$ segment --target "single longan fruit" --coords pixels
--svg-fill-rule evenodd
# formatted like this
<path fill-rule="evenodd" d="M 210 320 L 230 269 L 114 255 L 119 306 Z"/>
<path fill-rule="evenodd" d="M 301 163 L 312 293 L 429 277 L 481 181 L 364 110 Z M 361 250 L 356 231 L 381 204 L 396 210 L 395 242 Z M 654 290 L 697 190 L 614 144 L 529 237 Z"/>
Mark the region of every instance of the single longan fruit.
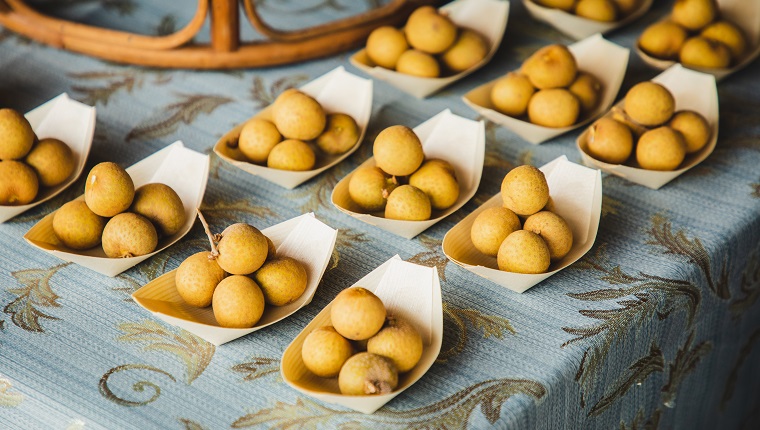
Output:
<path fill-rule="evenodd" d="M 686 152 L 686 145 L 683 137 L 680 132 L 676 131 L 669 127 L 664 126 L 649 131 L 643 134 L 638 141 L 636 149 L 636 159 L 640 166 L 645 169 L 661 171 L 669 171 L 677 169 L 684 160 Z"/>
<path fill-rule="evenodd" d="M 614 3 L 618 10 L 622 18 L 630 14 L 639 8 L 640 4 L 640 0 L 613 0 Z"/>
<path fill-rule="evenodd" d="M 421 190 L 411 185 L 401 185 L 393 190 L 388 197 L 385 209 L 385 218 L 400 220 L 420 221 L 430 219 L 432 211 L 432 206 L 429 197 Z"/>
<path fill-rule="evenodd" d="M 399 58 L 395 69 L 400 73 L 427 78 L 437 78 L 440 74 L 440 67 L 436 59 L 431 55 L 418 50 L 410 49 L 403 53 Z"/>
<path fill-rule="evenodd" d="M 680 51 L 688 36 L 687 30 L 678 24 L 671 21 L 662 21 L 653 24 L 646 28 L 638 40 L 638 44 L 641 50 L 654 57 L 662 59 L 677 59 Z"/>
<path fill-rule="evenodd" d="M 287 139 L 310 140 L 317 138 L 322 132 L 326 123 L 326 115 L 321 105 L 312 97 L 298 90 L 292 89 L 281 93 L 272 105 L 272 115 L 273 121 L 278 131 Z"/>
<path fill-rule="evenodd" d="M 397 187 L 397 183 L 394 178 L 388 175 L 381 169 L 374 166 L 358 168 L 351 176 L 349 183 L 349 194 L 352 200 L 364 210 L 369 212 L 373 212 L 382 210 L 386 207 L 387 196 Z"/>
<path fill-rule="evenodd" d="M 272 149 L 282 140 L 282 136 L 274 124 L 269 120 L 254 118 L 245 123 L 242 129 L 238 142 L 238 147 L 248 160 L 253 163 L 260 164 L 265 164 Z"/>
<path fill-rule="evenodd" d="M 531 122 L 538 125 L 557 128 L 570 126 L 576 122 L 580 113 L 580 104 L 578 100 L 570 91 L 560 88 L 554 88 L 539 91 L 533 95 L 528 106 L 528 115 Z"/>
<path fill-rule="evenodd" d="M 31 149 L 35 140 L 35 134 L 30 124 L 23 114 L 12 109 L 4 108 L 0 110 L 0 160 L 11 160 L 23 158 Z"/>
<path fill-rule="evenodd" d="M 579 16 L 598 21 L 605 22 L 612 22 L 617 20 L 618 16 L 615 4 L 610 0 L 580 0 L 576 6 L 575 13 Z"/>
<path fill-rule="evenodd" d="M 432 208 L 438 210 L 443 210 L 447 209 L 455 204 L 460 194 L 460 188 L 456 178 L 452 172 L 453 168 L 446 162 L 442 160 L 428 160 L 422 164 L 422 166 L 409 177 L 409 185 L 413 186 L 421 190 L 429 197 Z M 447 167 L 441 163 L 447 164 Z"/>
<path fill-rule="evenodd" d="M 304 364 L 311 372 L 318 376 L 326 378 L 334 377 L 338 375 L 342 366 L 353 354 L 353 348 L 350 341 L 341 336 L 332 326 L 320 327 L 309 333 L 303 343 L 301 353 Z"/>
<path fill-rule="evenodd" d="M 215 319 L 221 327 L 236 328 L 251 328 L 258 322 L 263 314 L 265 303 L 263 294 L 256 282 L 247 276 L 239 275 L 233 275 L 227 277 L 220 282 L 214 291 L 212 299 L 212 306 Z"/>
<path fill-rule="evenodd" d="M 214 292 L 218 284 L 226 277 L 226 273 L 221 268 L 216 261 L 216 259 L 211 259 L 211 253 L 207 251 L 202 251 L 188 257 L 180 264 L 175 273 L 175 285 L 178 293 L 185 303 L 197 307 L 206 307 L 211 304 Z"/>
<path fill-rule="evenodd" d="M 718 7 L 715 0 L 676 0 L 673 6 L 671 14 L 671 19 L 675 22 L 692 31 L 696 31 L 704 27 L 714 20 L 718 11 Z"/>
<path fill-rule="evenodd" d="M 296 259 L 289 257 L 277 257 L 272 259 L 268 259 L 254 274 L 254 278 L 261 289 L 266 303 L 276 306 L 283 306 L 291 303 L 298 299 L 306 290 L 308 279 L 306 268 Z"/>
<path fill-rule="evenodd" d="M 626 95 L 624 101 L 624 107 L 625 111 L 631 119 L 644 126 L 653 127 L 663 124 L 669 120 L 674 113 L 675 105 L 675 99 L 667 88 L 655 82 L 648 81 L 637 84 L 630 89 Z"/>
<path fill-rule="evenodd" d="M 123 212 L 111 218 L 106 224 L 103 230 L 102 237 L 102 249 L 109 258 L 125 258 L 139 256 L 148 254 L 154 251 L 158 243 L 158 235 L 154 226 L 146 217 L 130 212 Z"/>
<path fill-rule="evenodd" d="M 99 216 L 92 212 L 83 200 L 75 200 L 66 203 L 54 213 L 53 220 L 53 230 L 55 235 L 66 247 L 77 250 L 81 250 L 93 248 L 101 243 L 101 239 L 107 220 L 106 218 Z"/>
<path fill-rule="evenodd" d="M 573 236 L 572 231 L 567 223 L 561 216 L 549 211 L 541 211 L 527 218 L 523 226 L 524 230 L 532 231 L 541 237 L 546 243 L 548 247 L 551 261 L 556 261 L 560 260 L 566 256 L 572 248 L 573 240 Z"/>
<path fill-rule="evenodd" d="M 294 171 L 305 171 L 313 169 L 316 162 L 316 155 L 310 146 L 306 143 L 302 141 L 294 139 L 288 139 L 279 143 L 273 147 L 267 159 L 267 167 L 276 169 Z"/>
<path fill-rule="evenodd" d="M 70 177 L 76 167 L 76 162 L 73 154 L 70 148 L 63 142 L 54 138 L 47 138 L 39 141 L 26 156 L 25 162 L 34 169 L 38 176 L 40 185 L 47 187 L 52 187 L 60 184 Z"/>
<path fill-rule="evenodd" d="M 509 235 L 502 243 L 499 249 L 497 257 L 497 263 L 500 270 L 509 272 L 529 274 L 537 274 L 546 272 L 551 262 L 549 249 L 546 243 L 539 235 L 527 230 L 517 230 Z"/>
<path fill-rule="evenodd" d="M 419 168 L 424 159 L 424 154 L 420 140 L 413 130 L 405 126 L 399 125 L 395 125 L 385 129 L 378 134 L 373 145 L 373 154 L 377 166 L 385 172 L 394 176 L 405 176 L 410 175 Z"/>
<path fill-rule="evenodd" d="M 746 50 L 747 43 L 745 35 L 739 27 L 725 20 L 721 20 L 713 23 L 704 28 L 700 35 L 707 39 L 723 43 L 731 52 L 733 61 L 736 62 L 740 59 Z"/>
<path fill-rule="evenodd" d="M 335 155 L 344 153 L 353 147 L 357 142 L 360 136 L 360 130 L 358 125 L 354 119 L 349 115 L 341 113 L 327 114 L 327 124 L 325 129 L 316 141 L 317 146 L 325 153 Z"/>
<path fill-rule="evenodd" d="M 515 72 L 511 72 L 496 81 L 490 92 L 490 99 L 496 110 L 506 115 L 514 117 L 519 117 L 526 114 L 529 102 L 535 91 L 535 89 L 526 76 Z"/>
<path fill-rule="evenodd" d="M 633 150 L 633 137 L 629 128 L 624 124 L 611 118 L 604 117 L 600 119 L 592 125 L 589 131 L 587 145 L 587 149 L 590 155 L 594 158 L 601 161 L 612 164 L 622 164 L 629 158 Z"/>
<path fill-rule="evenodd" d="M 446 67 L 454 72 L 462 72 L 474 66 L 485 58 L 488 53 L 488 45 L 484 37 L 475 31 L 468 29 L 462 29 L 454 44 L 442 54 L 441 60 Z"/>
<path fill-rule="evenodd" d="M 366 51 L 369 58 L 377 65 L 384 68 L 394 70 L 396 67 L 397 62 L 402 53 L 410 49 L 403 32 L 396 28 L 389 26 L 383 26 L 377 28 L 371 32 L 368 38 L 366 46 Z"/>
<path fill-rule="evenodd" d="M 522 165 L 511 170 L 504 178 L 501 185 L 501 194 L 503 201 L 503 205 L 519 215 L 526 216 L 531 215 L 539 211 L 546 205 L 549 198 L 549 188 L 544 173 L 536 167 L 528 165 Z"/>
<path fill-rule="evenodd" d="M 725 68 L 729 66 L 731 61 L 731 53 L 728 47 L 721 42 L 699 36 L 695 36 L 687 40 L 684 44 L 680 52 L 680 62 L 687 66 L 703 68 Z"/>
<path fill-rule="evenodd" d="M 562 88 L 569 86 L 575 79 L 577 71 L 577 64 L 573 55 L 566 46 L 556 44 L 541 48 L 532 55 L 524 62 L 520 71 L 528 77 L 533 86 L 539 89 Z"/>
<path fill-rule="evenodd" d="M 511 233 L 520 229 L 521 225 L 519 218 L 514 212 L 507 208 L 503 207 L 493 207 L 484 210 L 477 216 L 472 225 L 470 234 L 473 245 L 482 253 L 493 257 L 497 256 L 499 248 L 504 239 Z"/>
<path fill-rule="evenodd" d="M 597 107 L 602 93 L 602 84 L 597 78 L 590 74 L 585 72 L 579 72 L 575 80 L 568 89 L 578 100 L 580 104 L 581 110 L 584 114 L 587 114 Z"/>
<path fill-rule="evenodd" d="M 424 6 L 417 9 L 409 16 L 404 30 L 409 45 L 418 50 L 431 54 L 440 54 L 450 47 L 455 42 L 457 35 L 457 26 L 446 16 L 439 13 L 436 9 L 431 6 Z"/>
<path fill-rule="evenodd" d="M 11 206 L 25 205 L 32 202 L 37 195 L 39 188 L 39 181 L 36 173 L 31 167 L 22 161 L 10 160 L 0 161 L 0 205 L 13 205 Z"/>
<path fill-rule="evenodd" d="M 686 146 L 686 153 L 689 154 L 697 152 L 707 144 L 711 135 L 711 129 L 706 119 L 699 113 L 692 111 L 679 111 L 673 117 L 668 124 L 668 126 L 678 131 L 683 135 Z"/>
<path fill-rule="evenodd" d="M 333 301 L 331 307 L 331 321 L 336 331 L 346 338 L 352 340 L 363 340 L 368 339 L 377 333 L 382 327 L 386 318 L 386 310 L 382 301 L 373 292 L 362 287 L 351 287 L 340 292 Z"/>

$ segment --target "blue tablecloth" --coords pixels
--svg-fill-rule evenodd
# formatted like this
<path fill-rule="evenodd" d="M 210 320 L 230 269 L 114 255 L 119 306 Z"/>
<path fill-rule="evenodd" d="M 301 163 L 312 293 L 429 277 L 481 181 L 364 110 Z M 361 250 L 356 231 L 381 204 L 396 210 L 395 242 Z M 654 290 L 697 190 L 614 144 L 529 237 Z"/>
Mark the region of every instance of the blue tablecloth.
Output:
<path fill-rule="evenodd" d="M 203 208 L 212 227 L 218 230 L 233 222 L 246 222 L 264 228 L 309 211 L 340 232 L 335 256 L 311 304 L 282 322 L 219 347 L 157 320 L 132 301 L 129 294 L 204 247 L 204 234 L 198 225 L 178 244 L 112 279 L 58 259 L 26 244 L 21 236 L 40 219 L 82 191 L 84 176 L 60 196 L 0 225 L 0 428 L 25 429 L 104 428 L 441 428 L 755 428 L 760 420 L 760 128 L 760 60 L 720 83 L 720 136 L 714 153 L 703 163 L 657 191 L 605 174 L 602 218 L 596 244 L 583 259 L 520 296 L 448 262 L 441 249 L 442 237 L 451 227 L 497 191 L 505 172 L 519 164 L 541 165 L 563 154 L 580 163 L 575 144 L 579 129 L 535 147 L 493 123 L 487 123 L 486 161 L 477 195 L 461 210 L 409 241 L 350 218 L 332 206 L 328 197 L 335 183 L 371 155 L 373 136 L 391 124 L 414 126 L 446 108 L 471 119 L 478 116 L 461 101 L 462 94 L 513 69 L 540 45 L 572 42 L 554 30 L 531 19 L 520 2 L 514 0 L 503 44 L 489 65 L 426 100 L 417 100 L 382 82 L 375 82 L 372 120 L 363 146 L 343 163 L 291 191 L 245 173 L 213 157 Z M 348 63 L 348 54 L 276 68 L 219 72 L 150 69 L 113 64 L 37 44 L 4 30 L 0 34 L 0 105 L 26 111 L 63 92 L 97 108 L 97 127 L 86 169 L 106 159 L 128 166 L 177 140 L 207 154 L 221 135 L 268 104 L 281 92 Z M 283 349 L 336 294 L 395 254 L 412 262 L 439 267 L 444 301 L 444 343 L 438 362 L 412 387 L 370 416 L 308 398 L 285 385 L 278 370 Z M 69 2 L 55 13 L 155 34 L 176 28 L 193 12 L 174 6 L 126 1 Z M 658 3 L 639 21 L 606 37 L 629 48 L 644 28 L 667 13 L 672 2 Z M 634 84 L 657 75 L 632 53 L 621 95 Z M 313 1 L 308 6 L 318 18 L 345 11 L 352 1 Z M 274 18 L 287 23 L 285 10 L 306 4 L 260 2 Z"/>

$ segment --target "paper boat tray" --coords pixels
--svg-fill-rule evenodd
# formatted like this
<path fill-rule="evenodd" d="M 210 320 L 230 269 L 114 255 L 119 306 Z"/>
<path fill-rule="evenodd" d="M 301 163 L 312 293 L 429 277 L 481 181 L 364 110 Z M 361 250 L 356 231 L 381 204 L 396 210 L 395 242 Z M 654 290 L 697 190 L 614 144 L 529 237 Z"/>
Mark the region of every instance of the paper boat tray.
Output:
<path fill-rule="evenodd" d="M 747 46 L 744 58 L 732 67 L 724 69 L 688 67 L 701 72 L 713 75 L 718 82 L 748 65 L 760 55 L 760 2 L 743 0 L 717 0 L 721 17 L 734 23 L 742 30 L 747 40 Z M 641 49 L 637 41 L 635 50 L 645 63 L 659 70 L 665 70 L 678 63 L 676 61 L 660 59 L 649 55 Z"/>
<path fill-rule="evenodd" d="M 333 205 L 346 214 L 399 236 L 410 239 L 457 210 L 473 197 L 480 183 L 485 151 L 485 127 L 483 122 L 470 120 L 453 114 L 447 109 L 415 128 L 414 131 L 421 140 L 426 159 L 437 158 L 446 160 L 454 167 L 460 187 L 460 196 L 454 205 L 445 211 L 433 211 L 430 220 L 420 221 L 405 221 L 382 218 L 382 213 L 374 214 L 363 213 L 360 207 L 353 202 L 348 191 L 348 184 L 355 170 L 338 182 L 333 191 L 331 198 Z M 358 167 L 374 166 L 375 162 L 373 156 Z"/>
<path fill-rule="evenodd" d="M 586 124 L 610 108 L 616 97 L 625 75 L 629 56 L 629 50 L 604 39 L 599 33 L 586 39 L 567 46 L 576 58 L 579 70 L 591 73 L 603 84 L 603 92 L 597 107 L 578 122 L 572 126 L 559 128 L 546 127 L 534 124 L 522 119 L 511 117 L 496 111 L 491 103 L 490 94 L 496 80 L 491 81 L 470 91 L 463 96 L 463 101 L 482 116 L 513 131 L 530 143 L 538 144 Z"/>
<path fill-rule="evenodd" d="M 310 322 L 285 350 L 281 362 L 281 373 L 286 383 L 300 392 L 325 402 L 341 405 L 366 414 L 372 413 L 401 393 L 421 378 L 434 363 L 441 349 L 443 332 L 442 302 L 439 277 L 436 269 L 402 261 L 398 256 L 394 256 L 354 284 L 375 292 L 383 301 L 389 312 L 401 315 L 411 321 L 420 331 L 423 338 L 424 347 L 422 357 L 416 366 L 408 372 L 399 375 L 399 383 L 397 389 L 391 393 L 383 395 L 361 396 L 340 395 L 337 378 L 319 378 L 306 369 L 301 357 L 301 351 L 304 340 L 314 329 L 331 324 L 330 318 L 331 302 Z"/>
<path fill-rule="evenodd" d="M 39 139 L 56 138 L 67 144 L 72 151 L 76 163 L 74 171 L 67 180 L 55 187 L 45 188 L 41 187 L 38 195 L 31 204 L 16 206 L 0 206 L 0 224 L 13 217 L 54 197 L 77 180 L 84 168 L 92 143 L 96 120 L 96 109 L 92 107 L 70 99 L 65 93 L 58 96 L 29 112 L 25 115 Z"/>
<path fill-rule="evenodd" d="M 385 81 L 407 93 L 419 98 L 424 98 L 479 69 L 489 62 L 498 49 L 506 28 L 509 11 L 509 2 L 498 0 L 457 0 L 439 9 L 447 13 L 450 19 L 459 26 L 476 30 L 486 38 L 490 47 L 489 51 L 484 59 L 466 71 L 451 76 L 436 78 L 426 78 L 414 76 L 375 66 L 368 56 L 365 49 L 360 50 L 350 58 L 351 64 L 371 76 L 381 81 Z"/>
<path fill-rule="evenodd" d="M 196 209 L 201 204 L 206 186 L 209 168 L 208 155 L 202 154 L 184 147 L 183 143 L 179 141 L 159 151 L 126 169 L 133 181 L 136 188 L 147 183 L 160 182 L 172 187 L 182 200 L 187 220 L 178 233 L 159 240 L 156 250 L 150 254 L 127 258 L 108 258 L 100 246 L 84 251 L 77 251 L 67 248 L 58 240 L 53 231 L 52 224 L 55 212 L 46 216 L 31 228 L 24 237 L 30 244 L 61 259 L 75 263 L 105 275 L 112 277 L 152 256 L 175 243 L 191 229 L 196 216 Z M 84 199 L 83 195 L 77 199 Z"/>
<path fill-rule="evenodd" d="M 531 0 L 524 0 L 523 3 L 531 16 L 540 21 L 547 23 L 568 36 L 576 40 L 585 38 L 595 33 L 600 33 L 604 34 L 616 29 L 624 26 L 634 21 L 646 13 L 652 5 L 653 0 L 646 0 L 642 2 L 639 8 L 621 20 L 613 22 L 603 22 L 590 19 L 579 16 L 554 8 L 548 8 L 540 5 Z"/>
<path fill-rule="evenodd" d="M 228 142 L 237 142 L 245 122 L 240 124 L 225 134 L 214 146 L 214 152 L 225 161 L 246 172 L 263 178 L 288 189 L 292 189 L 337 164 L 353 153 L 360 145 L 364 138 L 371 115 L 373 92 L 373 85 L 370 79 L 361 78 L 348 72 L 341 66 L 332 71 L 302 86 L 300 90 L 316 99 L 327 113 L 344 113 L 353 117 L 360 129 L 360 135 L 353 147 L 345 153 L 338 155 L 328 155 L 315 150 L 317 157 L 314 169 L 306 171 L 289 171 L 271 168 L 249 162 L 237 147 L 229 147 Z M 272 108 L 271 105 L 252 117 L 271 120 Z"/>
<path fill-rule="evenodd" d="M 587 149 L 589 134 L 588 127 L 576 140 L 577 147 L 581 154 L 583 163 L 591 167 L 598 168 L 605 172 L 622 177 L 632 182 L 654 189 L 658 189 L 664 185 L 700 163 L 710 155 L 715 148 L 718 139 L 719 117 L 718 97 L 715 78 L 711 75 L 686 69 L 678 63 L 651 80 L 666 87 L 674 95 L 677 110 L 694 110 L 705 117 L 712 131 L 712 136 L 706 146 L 696 153 L 687 155 L 680 169 L 672 171 L 658 171 L 642 169 L 634 165 L 616 164 L 610 164 L 595 159 L 588 154 Z M 622 109 L 623 101 L 615 105 Z M 608 112 L 606 116 L 612 115 Z"/>
<path fill-rule="evenodd" d="M 163 321 L 188 331 L 216 345 L 220 345 L 271 325 L 291 315 L 311 302 L 332 255 L 338 231 L 315 219 L 313 212 L 299 216 L 262 230 L 265 235 L 271 239 L 277 249 L 277 255 L 295 258 L 306 266 L 308 279 L 304 294 L 292 303 L 281 307 L 267 305 L 261 318 L 254 327 L 245 329 L 219 327 L 214 317 L 212 307 L 200 308 L 187 305 L 177 293 L 175 281 L 175 269 L 155 279 L 132 294 L 133 299 L 141 306 Z"/>
<path fill-rule="evenodd" d="M 518 293 L 523 292 L 575 262 L 591 249 L 595 240 L 601 215 L 602 191 L 601 172 L 567 161 L 567 157 L 563 156 L 539 168 L 545 174 L 556 210 L 570 225 L 574 238 L 573 246 L 567 256 L 551 265 L 548 272 L 540 274 L 522 274 L 500 271 L 494 258 L 481 253 L 474 246 L 470 238 L 471 227 L 478 215 L 486 209 L 501 206 L 503 202 L 500 193 L 494 196 L 457 224 L 445 235 L 442 246 L 445 254 L 451 261 L 480 276 Z"/>

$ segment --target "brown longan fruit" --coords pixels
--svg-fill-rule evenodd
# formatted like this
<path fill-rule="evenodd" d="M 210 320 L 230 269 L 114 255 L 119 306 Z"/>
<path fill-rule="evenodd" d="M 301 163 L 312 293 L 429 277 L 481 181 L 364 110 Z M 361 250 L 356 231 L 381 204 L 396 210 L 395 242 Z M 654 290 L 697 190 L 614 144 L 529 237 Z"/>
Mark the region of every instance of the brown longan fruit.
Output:
<path fill-rule="evenodd" d="M 686 153 L 689 154 L 697 152 L 707 144 L 711 134 L 711 129 L 706 119 L 700 114 L 693 111 L 686 110 L 677 112 L 669 122 L 668 126 L 678 131 L 683 135 L 686 146 Z"/>
<path fill-rule="evenodd" d="M 622 164 L 629 158 L 633 150 L 633 137 L 629 128 L 624 124 L 611 118 L 603 117 L 597 121 L 590 127 L 587 144 L 587 150 L 592 157 L 603 162 L 614 164 Z"/>
<path fill-rule="evenodd" d="M 637 84 L 630 89 L 626 95 L 624 101 L 624 109 L 628 116 L 633 120 L 642 125 L 652 127 L 663 124 L 669 120 L 674 113 L 675 105 L 675 99 L 668 89 L 657 83 L 649 81 L 645 81 Z"/>
<path fill-rule="evenodd" d="M 636 148 L 636 159 L 640 166 L 645 169 L 663 171 L 669 171 L 677 169 L 684 160 L 686 152 L 686 145 L 683 137 L 680 132 L 676 131 L 669 127 L 664 126 L 649 131 L 643 134 L 638 141 Z"/>
<path fill-rule="evenodd" d="M 547 243 L 551 261 L 557 261 L 565 257 L 571 249 L 573 244 L 573 236 L 571 228 L 561 216 L 549 211 L 541 211 L 527 218 L 523 226 L 523 230 L 528 230 L 540 236 Z"/>
<path fill-rule="evenodd" d="M 541 90 L 534 94 L 528 105 L 528 115 L 531 122 L 541 126 L 558 128 L 563 127 L 567 127 L 575 123 L 580 113 L 580 104 L 577 98 L 569 91 L 563 88 L 555 88 L 549 89 Z"/>

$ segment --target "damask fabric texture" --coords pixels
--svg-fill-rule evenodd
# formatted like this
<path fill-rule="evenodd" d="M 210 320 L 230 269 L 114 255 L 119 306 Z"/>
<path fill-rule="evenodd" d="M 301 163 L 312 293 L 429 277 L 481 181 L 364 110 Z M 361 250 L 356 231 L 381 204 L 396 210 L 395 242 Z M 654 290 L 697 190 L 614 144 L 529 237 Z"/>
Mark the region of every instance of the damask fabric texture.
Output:
<path fill-rule="evenodd" d="M 716 151 L 700 165 L 656 191 L 605 174 L 602 220 L 595 245 L 583 259 L 520 296 L 448 262 L 441 249 L 442 236 L 456 223 L 499 190 L 500 181 L 510 168 L 525 163 L 539 166 L 563 154 L 579 163 L 574 131 L 538 146 L 528 144 L 510 131 L 487 122 L 486 158 L 481 186 L 472 202 L 412 240 L 402 239 L 344 215 L 330 204 L 329 195 L 336 182 L 370 156 L 373 137 L 393 123 L 414 126 L 446 108 L 469 119 L 478 116 L 461 101 L 462 94 L 515 68 L 534 50 L 549 43 L 572 43 L 562 35 L 530 19 L 520 2 L 514 1 L 502 47 L 489 65 L 426 100 L 417 100 L 384 83 L 376 81 L 370 129 L 361 148 L 346 161 L 291 191 L 244 173 L 213 156 L 203 210 L 214 231 L 236 221 L 264 228 L 309 211 L 339 232 L 336 251 L 311 304 L 280 323 L 218 347 L 157 320 L 129 299 L 132 292 L 206 246 L 199 224 L 176 245 L 112 279 L 60 260 L 25 244 L 21 236 L 39 219 L 82 192 L 84 176 L 60 196 L 0 225 L 0 428 L 18 429 L 109 428 L 139 429 L 296 428 L 581 428 L 586 429 L 755 428 L 760 420 L 760 133 L 760 60 L 720 83 L 720 135 Z M 86 169 L 106 160 L 129 166 L 180 138 L 189 148 L 208 153 L 221 135 L 268 104 L 284 89 L 302 84 L 346 62 L 349 54 L 283 67 L 225 72 L 169 71 L 117 65 L 39 45 L 4 31 L 0 32 L 0 105 L 26 111 L 63 92 L 98 109 L 95 138 Z M 444 343 L 437 363 L 412 387 L 370 416 L 312 399 L 286 386 L 279 373 L 280 356 L 291 340 L 339 292 L 395 254 L 415 263 L 438 266 L 444 301 Z M 155 11 L 156 1 L 71 2 L 67 13 L 85 17 L 97 10 L 98 19 L 123 24 L 140 21 L 149 32 L 185 16 L 171 10 Z M 652 10 L 637 22 L 607 37 L 630 49 L 645 26 L 665 16 L 673 2 L 657 2 Z M 632 85 L 658 74 L 632 55 L 620 97 Z M 313 1 L 308 8 L 323 16 L 367 2 Z M 300 4 L 264 2 L 272 12 Z M 130 6 L 113 12 L 114 4 Z"/>

